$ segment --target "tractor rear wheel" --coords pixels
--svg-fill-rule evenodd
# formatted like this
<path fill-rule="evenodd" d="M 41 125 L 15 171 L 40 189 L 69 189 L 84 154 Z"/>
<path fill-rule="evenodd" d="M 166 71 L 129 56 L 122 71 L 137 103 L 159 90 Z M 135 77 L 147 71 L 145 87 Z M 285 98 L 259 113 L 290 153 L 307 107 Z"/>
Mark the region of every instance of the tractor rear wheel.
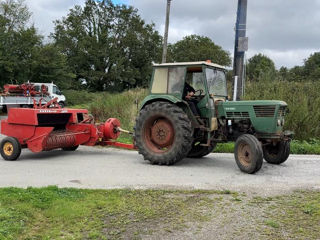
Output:
<path fill-rule="evenodd" d="M 149 161 L 153 164 L 166 165 L 172 165 L 186 157 L 191 148 L 191 146 L 193 139 L 193 131 L 190 119 L 182 109 L 175 105 L 167 102 L 155 102 L 148 105 L 141 110 L 139 115 L 137 118 L 135 128 L 135 140 L 139 153 L 143 155 L 145 160 Z"/>
<path fill-rule="evenodd" d="M 260 170 L 262 166 L 263 160 L 263 152 L 262 147 L 259 141 L 255 136 L 248 134 L 242 134 L 237 140 L 235 146 L 235 151 L 234 153 L 236 162 L 241 171 L 242 171 L 249 174 L 253 174 Z"/>
<path fill-rule="evenodd" d="M 187 157 L 192 158 L 200 158 L 205 156 L 211 153 L 213 153 L 212 152 L 216 146 L 216 143 L 211 143 L 211 146 L 200 146 L 200 144 L 197 145 L 193 144 L 192 148 L 188 154 Z"/>
<path fill-rule="evenodd" d="M 10 161 L 14 161 L 18 159 L 21 153 L 21 146 L 19 142 L 16 138 L 10 137 L 6 137 L 1 141 L 0 148 L 1 155 L 5 160 Z"/>
<path fill-rule="evenodd" d="M 288 141 L 280 141 L 282 142 L 278 142 L 275 146 L 271 144 L 263 147 L 263 151 L 264 157 L 267 162 L 271 164 L 281 164 L 285 162 L 288 158 L 290 154 L 290 142 Z"/>

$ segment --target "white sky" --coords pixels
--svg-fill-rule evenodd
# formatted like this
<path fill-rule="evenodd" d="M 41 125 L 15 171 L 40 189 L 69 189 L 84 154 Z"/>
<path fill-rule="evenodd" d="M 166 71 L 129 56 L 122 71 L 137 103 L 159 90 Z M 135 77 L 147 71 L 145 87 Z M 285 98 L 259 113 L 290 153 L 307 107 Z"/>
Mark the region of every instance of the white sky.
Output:
<path fill-rule="evenodd" d="M 263 53 L 272 58 L 275 62 L 278 68 L 282 66 L 292 67 L 296 65 L 302 65 L 304 60 L 312 53 L 320 50 L 320 0 L 248 0 L 248 27 L 249 47 L 248 58 L 257 53 Z M 171 19 L 169 37 L 169 42 L 173 43 L 182 39 L 185 35 L 196 34 L 210 37 L 216 43 L 232 53 L 234 42 L 234 29 L 236 14 L 237 0 L 172 0 Z M 25 0 L 33 14 L 32 19 L 41 34 L 46 35 L 53 31 L 54 26 L 53 21 L 67 15 L 69 9 L 78 4 L 83 5 L 85 0 Z M 147 23 L 154 22 L 158 31 L 163 34 L 165 16 L 166 0 L 125 0 L 125 3 L 132 5 L 138 9 L 141 16 L 145 19 Z"/>

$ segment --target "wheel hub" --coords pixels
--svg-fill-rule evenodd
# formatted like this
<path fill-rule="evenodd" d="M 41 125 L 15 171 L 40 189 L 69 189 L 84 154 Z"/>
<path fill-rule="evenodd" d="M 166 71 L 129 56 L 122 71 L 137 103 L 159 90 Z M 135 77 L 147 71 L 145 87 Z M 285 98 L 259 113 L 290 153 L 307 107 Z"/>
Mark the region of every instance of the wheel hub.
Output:
<path fill-rule="evenodd" d="M 162 119 L 163 120 L 159 120 L 152 126 L 151 131 L 151 140 L 160 147 L 165 147 L 171 145 L 173 141 L 174 131 L 171 124 L 168 120 Z"/>
<path fill-rule="evenodd" d="M 245 166 L 249 166 L 252 160 L 251 157 L 252 157 L 251 150 L 249 146 L 245 144 L 242 144 L 239 148 L 238 154 L 239 158 L 239 161 Z"/>
<path fill-rule="evenodd" d="M 4 144 L 3 149 L 4 153 L 8 156 L 11 156 L 13 153 L 13 148 L 14 150 L 12 143 L 8 142 Z"/>

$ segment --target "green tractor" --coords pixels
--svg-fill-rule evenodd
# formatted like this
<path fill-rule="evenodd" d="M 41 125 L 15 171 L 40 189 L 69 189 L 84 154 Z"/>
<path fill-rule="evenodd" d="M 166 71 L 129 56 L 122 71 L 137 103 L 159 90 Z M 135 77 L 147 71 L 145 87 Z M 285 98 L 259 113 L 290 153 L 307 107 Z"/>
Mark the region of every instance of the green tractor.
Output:
<path fill-rule="evenodd" d="M 135 142 L 140 154 L 153 164 L 166 165 L 171 165 L 185 158 L 200 158 L 212 153 L 217 143 L 236 141 L 234 153 L 236 162 L 241 171 L 252 174 L 260 170 L 264 159 L 270 164 L 281 164 L 288 159 L 290 152 L 290 143 L 292 136 L 292 132 L 283 130 L 285 117 L 287 110 L 287 104 L 282 101 L 228 101 L 226 71 L 224 67 L 208 62 L 192 62 L 188 63 L 170 63 L 154 65 L 150 88 L 150 94 L 143 100 L 139 115 L 136 120 L 135 133 Z M 189 96 L 189 91 L 193 92 Z"/>

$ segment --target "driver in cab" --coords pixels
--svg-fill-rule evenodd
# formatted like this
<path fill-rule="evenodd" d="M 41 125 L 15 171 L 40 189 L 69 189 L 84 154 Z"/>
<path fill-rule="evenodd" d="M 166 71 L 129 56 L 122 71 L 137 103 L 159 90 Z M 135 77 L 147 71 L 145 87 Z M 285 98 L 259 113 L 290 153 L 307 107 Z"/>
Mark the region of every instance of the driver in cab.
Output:
<path fill-rule="evenodd" d="M 197 107 L 197 100 L 193 98 L 196 92 L 194 88 L 186 82 L 184 88 L 183 96 L 183 100 L 185 100 L 188 104 L 191 110 L 197 119 L 200 119 L 200 113 L 198 108 Z"/>

